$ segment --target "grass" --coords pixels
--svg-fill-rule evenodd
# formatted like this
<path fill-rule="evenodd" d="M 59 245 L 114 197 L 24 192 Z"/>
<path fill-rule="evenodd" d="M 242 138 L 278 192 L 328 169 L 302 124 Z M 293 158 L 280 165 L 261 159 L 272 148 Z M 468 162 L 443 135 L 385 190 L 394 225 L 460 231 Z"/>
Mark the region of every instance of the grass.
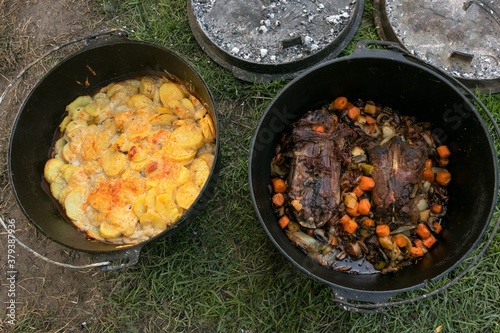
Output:
<path fill-rule="evenodd" d="M 130 38 L 153 42 L 170 48 L 181 54 L 196 67 L 210 87 L 217 101 L 220 120 L 222 168 L 217 188 L 209 207 L 183 230 L 172 237 L 145 246 L 138 265 L 122 271 L 105 273 L 105 278 L 116 280 L 116 287 L 102 306 L 104 315 L 89 323 L 88 332 L 237 332 L 241 333 L 290 332 L 465 332 L 500 332 L 500 255 L 500 236 L 496 235 L 495 239 L 479 263 L 459 281 L 438 295 L 400 306 L 389 307 L 383 313 L 367 315 L 341 310 L 333 300 L 333 292 L 329 287 L 308 277 L 290 264 L 271 243 L 257 220 L 249 194 L 248 175 L 248 160 L 250 141 L 259 118 L 270 100 L 286 82 L 282 81 L 268 84 L 251 84 L 235 79 L 229 72 L 210 60 L 194 40 L 187 19 L 185 0 L 105 0 L 96 2 L 102 9 L 108 20 L 130 31 Z M 353 52 L 355 41 L 378 38 L 372 22 L 373 4 L 367 0 L 363 22 L 354 39 L 342 55 Z M 422 290 L 395 296 L 394 300 L 406 300 L 420 296 L 450 281 L 451 275 Z M 499 122 L 500 116 L 500 94 L 480 96 Z M 41 327 L 34 321 L 28 321 L 24 327 Z"/>

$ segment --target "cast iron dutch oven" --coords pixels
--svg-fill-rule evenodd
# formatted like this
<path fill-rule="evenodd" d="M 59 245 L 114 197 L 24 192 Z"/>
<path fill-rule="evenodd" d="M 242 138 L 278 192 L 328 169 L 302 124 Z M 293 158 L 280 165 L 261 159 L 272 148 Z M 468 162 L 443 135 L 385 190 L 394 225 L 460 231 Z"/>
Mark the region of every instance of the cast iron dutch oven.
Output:
<path fill-rule="evenodd" d="M 112 36 L 111 38 L 94 42 L 62 61 L 42 78 L 30 93 L 21 108 L 13 127 L 9 150 L 9 170 L 13 187 L 17 200 L 25 214 L 34 225 L 51 239 L 70 248 L 95 254 L 100 260 L 108 259 L 113 263 L 107 269 L 130 266 L 138 262 L 141 248 L 147 243 L 171 234 L 194 219 L 197 214 L 204 208 L 213 194 L 219 171 L 219 147 L 218 120 L 211 92 L 204 81 L 191 65 L 172 51 L 150 43 L 129 40 L 123 37 Z M 150 239 L 132 246 L 122 246 L 89 240 L 68 221 L 51 196 L 42 188 L 44 164 L 49 157 L 49 153 L 56 130 L 64 115 L 66 106 L 78 96 L 92 94 L 98 89 L 114 81 L 141 76 L 152 75 L 170 77 L 183 83 L 202 101 L 212 117 L 217 130 L 215 160 L 208 179 L 194 203 L 172 227 Z"/>
<path fill-rule="evenodd" d="M 355 304 L 384 304 L 392 295 L 424 287 L 428 282 L 439 279 L 459 265 L 478 244 L 489 225 L 497 199 L 498 182 L 496 153 L 489 132 L 477 110 L 460 90 L 452 83 L 446 75 L 393 50 L 368 49 L 361 47 L 351 56 L 336 59 L 314 67 L 288 84 L 274 99 L 267 108 L 259 123 L 252 141 L 249 165 L 249 178 L 252 198 L 259 219 L 268 236 L 285 257 L 306 274 L 330 286 L 338 300 L 355 301 Z M 327 269 L 310 259 L 291 243 L 279 226 L 271 204 L 269 190 L 271 161 L 284 129 L 308 111 L 331 102 L 336 96 L 345 96 L 350 100 L 371 100 L 433 124 L 434 134 L 449 146 L 452 152 L 449 168 L 454 180 L 449 188 L 449 204 L 443 230 L 439 237 L 439 246 L 434 247 L 419 263 L 390 274 L 354 274 Z"/>

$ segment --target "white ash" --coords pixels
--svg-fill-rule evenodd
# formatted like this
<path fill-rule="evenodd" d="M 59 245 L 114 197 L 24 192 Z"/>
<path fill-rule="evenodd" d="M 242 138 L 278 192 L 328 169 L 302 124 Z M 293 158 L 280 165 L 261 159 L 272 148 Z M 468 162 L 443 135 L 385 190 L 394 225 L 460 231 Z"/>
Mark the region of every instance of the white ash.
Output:
<path fill-rule="evenodd" d="M 334 42 L 352 18 L 356 4 L 356 0 L 334 0 L 320 3 L 309 0 L 259 0 L 255 1 L 233 0 L 190 0 L 196 20 L 205 34 L 216 46 L 232 55 L 251 62 L 268 63 L 284 63 L 302 59 L 323 49 Z M 298 37 L 303 41 L 284 48 L 286 41 Z"/>
<path fill-rule="evenodd" d="M 500 13 L 500 2 L 496 0 L 489 0 L 469 3 L 462 0 L 432 1 L 428 0 L 421 1 L 406 0 L 386 0 L 386 9 L 388 20 L 400 42 L 413 54 L 424 61 L 447 72 L 455 77 L 474 80 L 500 80 L 500 18 L 490 8 L 495 8 L 496 13 Z M 425 29 L 420 28 L 425 25 Z"/>

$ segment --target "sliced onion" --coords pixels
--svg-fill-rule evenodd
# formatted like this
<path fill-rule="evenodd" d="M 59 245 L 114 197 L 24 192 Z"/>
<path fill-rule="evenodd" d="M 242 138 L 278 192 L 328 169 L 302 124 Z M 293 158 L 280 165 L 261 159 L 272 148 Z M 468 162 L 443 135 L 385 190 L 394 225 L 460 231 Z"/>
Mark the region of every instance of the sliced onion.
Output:
<path fill-rule="evenodd" d="M 421 212 L 427 209 L 428 208 L 428 204 L 426 200 L 423 198 L 418 202 L 417 207 L 420 212 Z"/>

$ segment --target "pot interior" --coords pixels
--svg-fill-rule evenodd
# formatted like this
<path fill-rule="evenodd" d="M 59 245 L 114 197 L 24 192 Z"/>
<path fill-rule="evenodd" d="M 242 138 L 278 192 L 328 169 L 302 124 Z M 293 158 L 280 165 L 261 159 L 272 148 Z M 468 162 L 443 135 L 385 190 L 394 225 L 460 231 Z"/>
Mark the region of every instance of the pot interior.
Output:
<path fill-rule="evenodd" d="M 121 39 L 92 45 L 68 57 L 46 74 L 30 93 L 20 110 L 13 128 L 9 150 L 9 167 L 12 183 L 16 197 L 21 207 L 31 222 L 50 238 L 71 248 L 91 252 L 108 252 L 124 248 L 119 245 L 89 240 L 68 221 L 64 213 L 58 208 L 58 204 L 43 187 L 43 169 L 48 158 L 54 135 L 65 114 L 65 106 L 79 96 L 92 94 L 100 88 L 112 82 L 143 75 L 170 76 L 177 78 L 189 88 L 205 105 L 218 129 L 218 124 L 211 93 L 203 80 L 189 64 L 171 51 L 152 44 Z M 188 222 L 198 212 L 204 207 L 213 192 L 217 176 L 219 139 L 217 130 L 215 159 L 209 178 L 195 202 L 172 227 L 152 238 L 142 244 L 171 233 Z"/>
<path fill-rule="evenodd" d="M 478 243 L 489 224 L 496 201 L 497 183 L 497 161 L 491 138 L 478 112 L 461 92 L 451 85 L 448 80 L 425 67 L 413 63 L 389 51 L 372 50 L 363 54 L 338 59 L 316 67 L 288 84 L 269 105 L 256 131 L 251 149 L 250 166 L 250 184 L 254 203 L 261 223 L 272 241 L 289 260 L 307 274 L 342 291 L 376 294 L 391 291 L 401 292 L 418 288 L 430 280 L 435 280 L 451 270 L 464 259 Z M 439 243 L 418 263 L 393 274 L 352 274 L 330 270 L 311 260 L 292 244 L 278 225 L 271 203 L 268 187 L 270 183 L 270 167 L 275 148 L 285 128 L 303 115 L 307 111 L 330 102 L 341 94 L 351 100 L 371 100 L 382 105 L 391 107 L 404 115 L 416 116 L 419 120 L 431 122 L 436 135 L 449 147 L 452 153 L 449 168 L 453 178 L 449 190 L 450 197 L 447 216 L 443 219 L 443 230 L 438 236 Z"/>

